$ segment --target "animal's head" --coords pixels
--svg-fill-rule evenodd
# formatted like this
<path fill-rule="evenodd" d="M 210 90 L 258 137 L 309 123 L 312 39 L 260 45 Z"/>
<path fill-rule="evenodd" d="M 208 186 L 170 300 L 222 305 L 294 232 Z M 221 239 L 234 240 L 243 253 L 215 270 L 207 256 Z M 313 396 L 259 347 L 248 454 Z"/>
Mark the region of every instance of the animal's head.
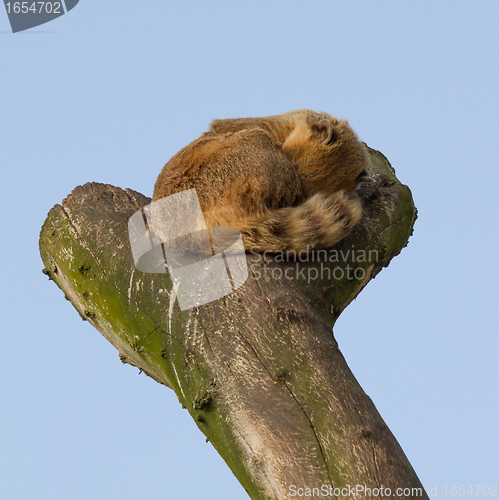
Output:
<path fill-rule="evenodd" d="M 320 113 L 304 110 L 303 115 L 295 112 L 295 127 L 283 144 L 283 151 L 292 156 L 298 166 L 305 193 L 330 192 L 341 190 L 351 191 L 356 189 L 361 182 L 373 182 L 367 171 L 369 161 L 366 147 L 358 138 L 346 120 L 339 120 L 325 113 Z"/>

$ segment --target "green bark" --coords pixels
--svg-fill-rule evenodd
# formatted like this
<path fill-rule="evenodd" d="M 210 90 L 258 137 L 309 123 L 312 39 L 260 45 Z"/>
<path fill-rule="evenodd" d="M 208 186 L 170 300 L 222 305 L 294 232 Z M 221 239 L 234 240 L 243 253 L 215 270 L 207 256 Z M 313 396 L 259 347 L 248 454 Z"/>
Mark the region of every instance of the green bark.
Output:
<path fill-rule="evenodd" d="M 340 262 L 327 262 L 324 255 L 309 256 L 309 262 L 286 261 L 248 254 L 249 278 L 241 288 L 220 300 L 186 311 L 179 310 L 169 274 L 146 274 L 135 269 L 130 248 L 127 223 L 132 214 L 151 201 L 137 192 L 94 183 L 79 187 L 50 211 L 41 232 L 40 247 L 46 273 L 64 292 L 76 309 L 118 349 L 121 359 L 138 367 L 157 381 L 173 389 L 200 428 L 229 466 L 253 500 L 290 498 L 293 486 L 314 488 L 365 485 L 371 488 L 390 488 L 393 496 L 397 488 L 423 488 L 403 451 L 351 373 L 333 337 L 332 326 L 342 311 L 372 278 L 407 244 L 417 214 L 408 188 L 399 182 L 385 157 L 371 149 L 371 169 L 378 183 L 364 189 L 365 210 L 363 219 L 350 236 L 334 248 Z"/>

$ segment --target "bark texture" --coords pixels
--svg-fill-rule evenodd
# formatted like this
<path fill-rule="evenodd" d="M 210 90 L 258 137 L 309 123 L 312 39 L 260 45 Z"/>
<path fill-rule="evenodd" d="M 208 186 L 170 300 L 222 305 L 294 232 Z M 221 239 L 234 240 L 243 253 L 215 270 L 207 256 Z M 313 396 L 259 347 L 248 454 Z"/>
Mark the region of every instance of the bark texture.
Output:
<path fill-rule="evenodd" d="M 288 499 L 300 488 L 333 493 L 325 498 L 350 496 L 332 489 L 360 486 L 383 489 L 378 496 L 360 492 L 358 498 L 383 497 L 427 497 L 425 493 L 395 495 L 397 488 L 423 488 L 398 443 L 350 371 L 331 331 L 337 317 L 362 289 L 407 244 L 417 214 L 409 189 L 398 181 L 384 155 L 371 149 L 371 169 L 378 183 L 364 189 L 365 215 L 352 235 L 335 247 L 334 251 L 286 261 L 247 254 L 249 278 L 241 288 L 219 300 L 184 312 L 179 308 L 169 274 L 145 274 L 134 268 L 128 235 L 128 218 L 151 200 L 134 191 L 93 182 L 76 188 L 65 200 L 50 211 L 41 231 L 40 248 L 46 274 L 61 288 L 83 319 L 87 320 L 117 348 L 122 361 L 133 364 L 159 382 L 171 388 L 253 499 Z"/>

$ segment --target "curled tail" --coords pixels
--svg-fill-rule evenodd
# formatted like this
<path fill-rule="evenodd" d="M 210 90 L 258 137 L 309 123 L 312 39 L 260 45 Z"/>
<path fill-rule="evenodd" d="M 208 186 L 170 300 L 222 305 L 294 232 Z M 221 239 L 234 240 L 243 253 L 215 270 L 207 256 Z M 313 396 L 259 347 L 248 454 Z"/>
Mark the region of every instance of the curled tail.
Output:
<path fill-rule="evenodd" d="M 248 218 L 240 223 L 238 228 L 242 234 L 246 250 L 275 252 L 289 250 L 297 251 L 329 248 L 347 236 L 362 216 L 362 207 L 360 199 L 354 194 L 339 191 L 331 194 L 317 193 L 298 206 L 269 210 L 252 218 Z"/>

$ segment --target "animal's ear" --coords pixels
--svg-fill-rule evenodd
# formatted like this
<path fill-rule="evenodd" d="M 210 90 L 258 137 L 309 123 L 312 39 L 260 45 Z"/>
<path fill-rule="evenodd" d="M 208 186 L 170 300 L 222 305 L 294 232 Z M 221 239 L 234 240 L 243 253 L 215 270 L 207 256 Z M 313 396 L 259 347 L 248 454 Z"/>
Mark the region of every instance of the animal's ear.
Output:
<path fill-rule="evenodd" d="M 322 144 L 330 144 L 334 143 L 337 137 L 334 131 L 333 126 L 330 120 L 326 119 L 321 119 L 311 125 L 312 135 L 313 138 Z"/>

